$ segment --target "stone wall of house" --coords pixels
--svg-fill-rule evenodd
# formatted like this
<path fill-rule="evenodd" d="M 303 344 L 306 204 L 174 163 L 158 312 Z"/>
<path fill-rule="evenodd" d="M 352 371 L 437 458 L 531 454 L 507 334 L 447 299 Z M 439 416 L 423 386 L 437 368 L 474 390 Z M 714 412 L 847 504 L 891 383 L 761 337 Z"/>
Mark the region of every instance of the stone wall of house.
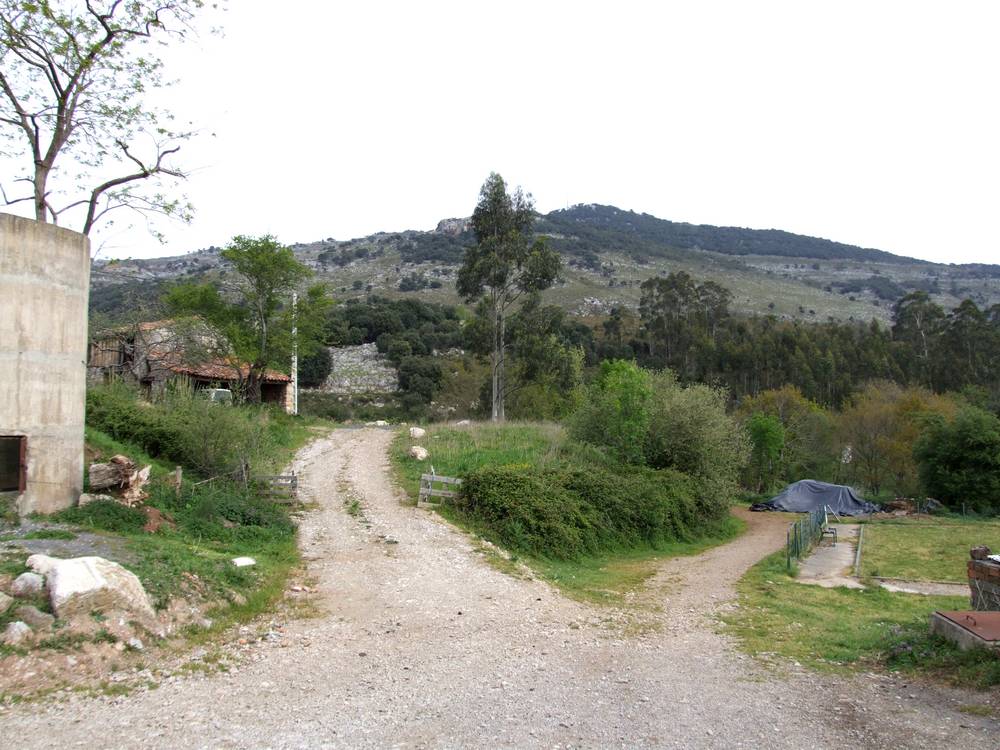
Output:
<path fill-rule="evenodd" d="M 25 439 L 24 490 L 18 494 L 17 505 L 20 514 L 55 512 L 75 504 L 82 489 L 90 247 L 88 237 L 53 225 L 0 213 L 0 436 Z"/>
<path fill-rule="evenodd" d="M 973 559 L 968 562 L 968 576 L 970 588 L 971 605 L 974 610 L 983 611 L 1000 611 L 1000 564 L 988 559 Z"/>
<path fill-rule="evenodd" d="M 330 349 L 332 363 L 331 372 L 324 384 L 316 390 L 337 395 L 385 394 L 398 391 L 398 378 L 397 371 L 385 357 L 378 352 L 375 343 L 356 346 L 336 347 Z"/>

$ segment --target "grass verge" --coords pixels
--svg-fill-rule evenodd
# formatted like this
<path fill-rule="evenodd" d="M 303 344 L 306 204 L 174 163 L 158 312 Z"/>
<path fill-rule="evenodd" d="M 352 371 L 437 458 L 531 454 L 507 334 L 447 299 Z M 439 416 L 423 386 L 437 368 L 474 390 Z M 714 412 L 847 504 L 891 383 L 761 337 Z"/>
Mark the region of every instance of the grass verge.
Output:
<path fill-rule="evenodd" d="M 955 610 L 968 606 L 964 597 L 930 597 L 888 592 L 876 586 L 861 591 L 842 588 L 829 589 L 800 584 L 785 569 L 784 551 L 769 556 L 750 569 L 737 585 L 740 607 L 724 617 L 727 632 L 736 637 L 745 651 L 756 656 L 776 655 L 822 670 L 844 671 L 879 668 L 926 676 L 953 684 L 982 689 L 1000 684 L 1000 655 L 983 651 L 962 651 L 928 631 L 928 617 L 934 610 Z"/>
<path fill-rule="evenodd" d="M 888 521 L 872 521 L 866 525 L 862 558 L 862 575 L 923 581 L 940 581 L 962 583 L 967 582 L 967 564 L 970 548 L 984 544 L 1000 552 L 1000 521 L 990 519 L 934 518 L 904 518 Z"/>
<path fill-rule="evenodd" d="M 471 516 L 456 507 L 443 505 L 436 510 L 456 526 L 493 543 L 484 547 L 487 560 L 502 571 L 515 574 L 526 566 L 537 576 L 558 586 L 563 593 L 575 599 L 600 604 L 623 604 L 627 593 L 637 590 L 656 571 L 663 560 L 678 556 L 696 554 L 710 547 L 733 539 L 745 529 L 745 523 L 733 517 L 701 524 L 697 534 L 686 534 L 680 529 L 683 539 L 660 539 L 653 543 L 618 544 L 595 553 L 566 556 L 531 553 L 506 544 L 496 525 Z M 613 476 L 618 467 L 590 448 L 572 443 L 558 424 L 513 422 L 502 425 L 480 424 L 459 428 L 444 426 L 431 427 L 420 441 L 431 453 L 430 462 L 418 462 L 406 455 L 412 441 L 404 431 L 394 440 L 391 456 L 397 480 L 415 503 L 417 496 L 420 475 L 433 467 L 436 474 L 463 477 L 474 472 L 495 467 L 511 467 L 528 471 L 570 466 L 597 466 Z M 549 523 L 558 524 L 559 519 L 548 518 Z"/>

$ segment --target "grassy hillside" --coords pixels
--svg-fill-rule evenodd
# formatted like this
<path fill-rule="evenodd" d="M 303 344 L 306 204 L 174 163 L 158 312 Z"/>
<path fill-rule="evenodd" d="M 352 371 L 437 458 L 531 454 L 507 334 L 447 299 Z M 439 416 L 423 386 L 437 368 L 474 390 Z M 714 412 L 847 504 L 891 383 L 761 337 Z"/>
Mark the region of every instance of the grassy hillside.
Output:
<path fill-rule="evenodd" d="M 676 223 L 607 206 L 587 205 L 553 212 L 539 218 L 536 228 L 563 256 L 565 268 L 562 281 L 546 293 L 548 299 L 576 314 L 606 313 L 613 305 L 637 306 L 640 283 L 648 278 L 683 270 L 699 280 L 714 280 L 734 292 L 734 311 L 808 320 L 888 320 L 893 301 L 910 290 L 923 289 L 948 309 L 969 296 L 983 309 L 1000 301 L 1000 267 L 982 264 L 959 266 L 935 264 L 841 243 L 774 230 L 757 230 Z M 382 233 L 345 241 L 328 239 L 291 245 L 299 258 L 314 269 L 340 299 L 363 296 L 371 292 L 386 296 L 415 296 L 428 301 L 454 304 L 460 301 L 454 289 L 455 276 L 465 248 L 473 239 L 460 220 L 448 220 L 437 231 Z M 175 279 L 224 278 L 226 270 L 215 247 L 182 256 L 94 264 L 91 310 L 112 319 L 128 310 L 142 308 L 163 282 Z"/>

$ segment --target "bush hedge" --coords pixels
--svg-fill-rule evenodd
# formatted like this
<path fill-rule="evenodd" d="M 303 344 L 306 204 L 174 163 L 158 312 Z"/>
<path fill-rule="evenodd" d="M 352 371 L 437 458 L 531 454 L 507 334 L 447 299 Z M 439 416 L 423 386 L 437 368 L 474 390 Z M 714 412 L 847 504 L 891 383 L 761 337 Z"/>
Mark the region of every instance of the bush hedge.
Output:
<path fill-rule="evenodd" d="M 666 543 L 691 540 L 706 533 L 725 516 L 724 512 L 712 517 L 699 510 L 692 481 L 678 472 L 638 469 L 617 473 L 589 466 L 563 464 L 550 468 L 538 468 L 519 466 L 492 466 L 480 468 L 465 475 L 460 500 L 453 511 L 464 516 L 487 538 L 511 550 L 546 558 L 573 560 L 618 550 L 645 547 L 655 548 Z"/>

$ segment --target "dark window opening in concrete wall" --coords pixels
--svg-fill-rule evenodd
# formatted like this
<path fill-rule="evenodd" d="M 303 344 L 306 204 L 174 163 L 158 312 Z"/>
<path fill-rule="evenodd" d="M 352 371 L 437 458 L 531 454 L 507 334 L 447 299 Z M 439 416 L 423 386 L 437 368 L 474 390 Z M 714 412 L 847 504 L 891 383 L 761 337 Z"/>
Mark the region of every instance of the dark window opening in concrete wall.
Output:
<path fill-rule="evenodd" d="M 24 492 L 26 483 L 26 455 L 27 439 L 22 436 L 0 436 L 0 492 Z"/>

